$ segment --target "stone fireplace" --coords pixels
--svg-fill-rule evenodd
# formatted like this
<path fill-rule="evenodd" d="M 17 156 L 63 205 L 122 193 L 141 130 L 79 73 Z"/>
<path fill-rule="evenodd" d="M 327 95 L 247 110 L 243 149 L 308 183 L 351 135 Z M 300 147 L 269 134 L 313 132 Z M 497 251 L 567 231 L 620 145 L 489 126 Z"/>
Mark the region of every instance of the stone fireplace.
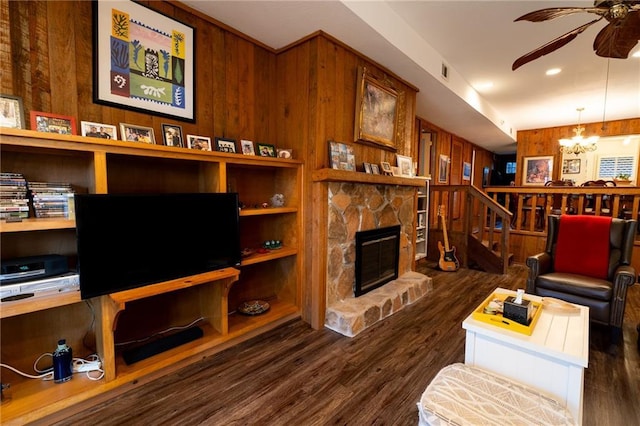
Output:
<path fill-rule="evenodd" d="M 414 254 L 413 241 L 415 214 L 415 187 L 390 184 L 374 184 L 355 182 L 329 182 L 328 187 L 328 206 L 326 304 L 325 326 L 346 336 L 354 336 L 363 330 L 424 296 L 431 289 L 431 278 L 412 271 Z M 356 275 L 356 232 L 374 230 L 399 225 L 397 268 L 399 277 L 359 297 L 355 297 L 354 286 Z"/>

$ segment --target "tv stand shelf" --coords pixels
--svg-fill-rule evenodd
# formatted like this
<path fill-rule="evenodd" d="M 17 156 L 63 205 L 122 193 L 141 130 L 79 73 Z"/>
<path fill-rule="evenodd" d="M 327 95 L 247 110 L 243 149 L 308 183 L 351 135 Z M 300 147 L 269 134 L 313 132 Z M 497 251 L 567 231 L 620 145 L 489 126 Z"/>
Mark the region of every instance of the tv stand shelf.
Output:
<path fill-rule="evenodd" d="M 151 144 L 3 128 L 0 137 L 1 172 L 23 173 L 27 181 L 64 182 L 71 184 L 77 194 L 110 194 L 238 192 L 240 201 L 246 205 L 239 213 L 241 247 L 258 248 L 267 240 L 280 240 L 282 248 L 245 257 L 239 266 L 164 282 L 82 301 L 79 291 L 43 295 L 0 305 L 0 335 L 3 363 L 29 373 L 37 356 L 53 350 L 58 339 L 65 338 L 77 357 L 85 357 L 95 352 L 101 359 L 106 376 L 95 382 L 77 373 L 70 382 L 62 384 L 25 378 L 9 370 L 2 370 L 3 383 L 9 383 L 0 410 L 3 425 L 60 419 L 60 413 L 70 414 L 76 405 L 93 398 L 108 398 L 223 350 L 301 316 L 304 251 L 302 203 L 302 161 L 296 160 L 197 150 Z M 71 269 L 77 265 L 76 220 L 28 218 L 18 222 L 0 221 L 0 241 L 2 259 L 49 254 L 60 254 L 69 257 Z M 203 337 L 129 365 L 124 362 L 120 343 L 144 339 L 167 330 L 192 324 L 195 320 L 204 333 Z M 238 305 L 249 300 L 268 300 L 271 308 L 261 315 L 247 316 L 235 312 Z M 167 225 L 176 220 L 206 220 L 186 211 L 183 217 L 166 217 Z M 284 205 L 276 208 L 269 202 L 275 194 L 283 194 Z M 36 335 L 25 335 L 24 330 L 39 330 Z M 187 246 L 176 250 L 191 250 Z"/>
<path fill-rule="evenodd" d="M 101 323 L 100 329 L 104 364 L 105 378 L 108 381 L 116 378 L 115 345 L 114 333 L 117 329 L 120 313 L 126 309 L 128 303 L 166 293 L 173 292 L 197 286 L 203 286 L 202 290 L 199 294 L 202 301 L 199 314 L 207 319 L 217 333 L 216 337 L 228 335 L 228 296 L 231 285 L 239 279 L 240 271 L 234 268 L 225 268 L 223 269 L 137 288 L 99 297 L 99 308 Z M 187 357 L 190 352 L 182 347 L 176 356 L 174 349 L 152 358 L 164 358 Z M 196 347 L 202 345 L 202 341 L 199 340 L 195 343 Z M 176 293 L 174 297 L 179 298 L 180 294 Z M 154 364 L 159 368 L 157 360 Z"/>

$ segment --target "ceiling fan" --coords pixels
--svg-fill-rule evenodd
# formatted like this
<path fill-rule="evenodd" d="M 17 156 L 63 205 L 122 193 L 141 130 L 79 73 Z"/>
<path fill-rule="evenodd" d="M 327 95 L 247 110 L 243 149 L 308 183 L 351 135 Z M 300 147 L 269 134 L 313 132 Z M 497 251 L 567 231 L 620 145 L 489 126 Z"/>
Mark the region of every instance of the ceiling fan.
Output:
<path fill-rule="evenodd" d="M 593 7 L 570 7 L 548 8 L 530 12 L 518 18 L 513 22 L 521 21 L 540 22 L 577 13 L 588 13 L 599 15 L 599 17 L 577 28 L 518 58 L 512 65 L 512 71 L 527 63 L 554 51 L 567 44 L 590 26 L 604 18 L 609 22 L 597 35 L 594 41 L 593 48 L 598 56 L 612 58 L 627 58 L 629 53 L 640 39 L 640 1 L 612 0 L 600 1 L 596 0 Z"/>

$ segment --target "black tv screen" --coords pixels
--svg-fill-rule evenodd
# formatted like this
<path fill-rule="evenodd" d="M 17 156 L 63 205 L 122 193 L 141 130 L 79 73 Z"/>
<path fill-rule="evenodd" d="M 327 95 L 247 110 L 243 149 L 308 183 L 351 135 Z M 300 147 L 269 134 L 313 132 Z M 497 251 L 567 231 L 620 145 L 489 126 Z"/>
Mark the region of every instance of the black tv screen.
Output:
<path fill-rule="evenodd" d="M 77 249 L 81 297 L 85 299 L 156 283 L 193 275 L 240 264 L 241 258 L 239 226 L 238 193 L 183 193 L 179 194 L 133 194 L 129 195 L 107 194 L 78 194 L 75 198 Z"/>

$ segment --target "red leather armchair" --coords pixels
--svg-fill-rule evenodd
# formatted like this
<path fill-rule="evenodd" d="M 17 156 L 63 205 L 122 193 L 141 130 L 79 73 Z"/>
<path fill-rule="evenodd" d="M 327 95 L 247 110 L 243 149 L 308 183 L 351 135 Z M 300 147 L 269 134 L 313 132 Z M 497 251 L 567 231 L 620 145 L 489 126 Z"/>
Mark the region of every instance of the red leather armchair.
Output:
<path fill-rule="evenodd" d="M 561 223 L 560 216 L 549 215 L 548 220 L 548 231 L 545 252 L 529 257 L 526 261 L 529 271 L 526 292 L 533 294 L 555 298 L 590 307 L 590 321 L 611 326 L 614 341 L 618 339 L 622 327 L 628 287 L 634 284 L 636 279 L 636 270 L 630 265 L 637 221 L 612 218 L 609 230 L 609 254 L 606 278 L 597 278 L 577 273 L 558 272 L 554 270 L 556 250 Z"/>

